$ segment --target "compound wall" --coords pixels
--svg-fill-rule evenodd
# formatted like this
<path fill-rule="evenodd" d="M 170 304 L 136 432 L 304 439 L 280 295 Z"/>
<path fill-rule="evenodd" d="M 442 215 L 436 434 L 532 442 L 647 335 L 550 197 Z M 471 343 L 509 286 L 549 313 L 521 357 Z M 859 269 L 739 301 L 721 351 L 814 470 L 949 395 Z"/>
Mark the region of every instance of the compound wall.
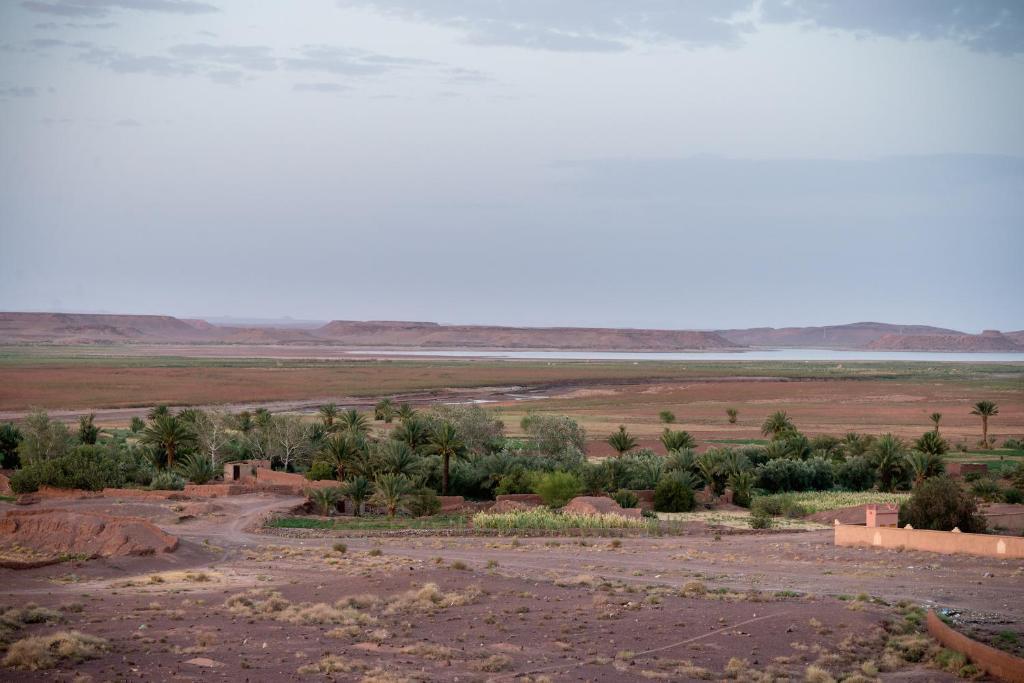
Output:
<path fill-rule="evenodd" d="M 867 546 L 885 548 L 901 548 L 948 554 L 967 554 L 994 557 L 1004 559 L 1024 559 L 1024 537 L 1018 537 L 898 528 L 872 528 L 856 525 L 840 525 L 835 526 L 834 545 L 839 546 Z"/>

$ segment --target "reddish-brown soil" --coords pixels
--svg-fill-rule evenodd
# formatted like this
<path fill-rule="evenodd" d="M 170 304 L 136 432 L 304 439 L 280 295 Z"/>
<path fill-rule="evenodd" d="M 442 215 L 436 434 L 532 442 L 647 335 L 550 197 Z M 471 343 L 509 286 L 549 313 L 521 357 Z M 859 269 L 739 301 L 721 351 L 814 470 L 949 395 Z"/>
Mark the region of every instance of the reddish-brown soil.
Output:
<path fill-rule="evenodd" d="M 178 546 L 178 538 L 163 531 L 147 520 L 93 512 L 71 511 L 63 509 L 46 508 L 30 510 L 8 510 L 0 519 L 0 552 L 8 562 L 16 564 L 21 556 L 31 563 L 68 555 L 90 557 L 126 556 L 173 552 Z"/>
<path fill-rule="evenodd" d="M 560 680 L 635 681 L 657 679 L 723 678 L 729 666 L 801 679 L 807 666 L 816 663 L 838 678 L 882 657 L 885 623 L 899 619 L 897 610 L 880 602 L 848 599 L 862 593 L 889 602 L 900 600 L 953 607 L 977 620 L 1016 619 L 1024 565 L 987 559 L 832 547 L 829 531 L 779 534 L 696 535 L 670 538 L 577 539 L 445 538 L 295 538 L 254 534 L 245 528 L 273 508 L 287 509 L 301 500 L 248 496 L 220 500 L 223 516 L 203 516 L 173 526 L 184 542 L 176 553 L 146 558 L 114 558 L 21 571 L 0 570 L 0 603 L 19 607 L 31 602 L 60 610 L 62 623 L 25 625 L 8 639 L 73 629 L 109 640 L 110 652 L 72 668 L 97 680 L 132 678 L 249 680 L 324 679 L 324 673 L 299 674 L 332 655 L 336 678 L 356 681 L 380 667 L 399 680 L 512 679 L 524 675 Z M 947 673 L 904 663 L 894 675 L 903 680 L 953 680 Z M 71 673 L 64 671 L 8 672 L 22 680 L 56 680 Z M 265 599 L 264 590 L 278 591 L 276 611 L 263 613 L 246 606 Z M 153 519 L 167 518 L 171 502 L 134 502 L 135 509 L 148 506 Z M 351 597 L 358 608 L 332 623 L 331 605 Z M 109 499 L 85 499 L 72 503 L 85 512 L 111 505 Z M 439 587 L 436 601 L 409 600 L 430 583 Z M 331 549 L 340 539 L 347 543 L 347 553 Z"/>

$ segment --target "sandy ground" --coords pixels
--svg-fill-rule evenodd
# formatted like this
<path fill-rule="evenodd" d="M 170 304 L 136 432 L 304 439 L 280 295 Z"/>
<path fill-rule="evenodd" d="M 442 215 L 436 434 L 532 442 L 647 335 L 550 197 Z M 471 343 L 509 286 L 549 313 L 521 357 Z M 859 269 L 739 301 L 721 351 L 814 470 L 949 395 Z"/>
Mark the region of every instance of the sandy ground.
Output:
<path fill-rule="evenodd" d="M 92 499 L 41 503 L 70 509 L 117 511 L 148 517 L 182 538 L 181 549 L 170 555 L 70 563 L 23 571 L 0 570 L 0 604 L 9 607 L 35 603 L 60 609 L 65 627 L 109 639 L 111 652 L 73 668 L 93 679 L 236 680 L 299 680 L 329 677 L 346 680 L 516 680 L 628 680 L 722 678 L 734 657 L 751 669 L 802 678 L 806 667 L 815 662 L 836 674 L 852 672 L 869 660 L 879 660 L 883 624 L 898 619 L 895 609 L 880 602 L 848 599 L 863 594 L 891 603 L 899 600 L 955 608 L 980 623 L 1019 624 L 1024 596 L 1024 562 L 832 547 L 831 531 L 717 536 L 708 532 L 669 538 L 578 539 L 435 537 L 369 538 L 293 538 L 257 533 L 254 527 L 270 511 L 290 508 L 302 499 L 252 495 L 217 500 L 218 513 L 179 522 L 174 502 L 131 502 Z M 71 668 L 57 672 L 0 672 L 8 680 L 72 680 Z M 950 680 L 942 671 L 905 666 L 887 679 Z M 277 611 L 260 613 L 267 591 L 279 592 Z M 52 632 L 56 625 L 28 625 L 17 636 Z M 331 550 L 342 541 L 348 552 Z"/>

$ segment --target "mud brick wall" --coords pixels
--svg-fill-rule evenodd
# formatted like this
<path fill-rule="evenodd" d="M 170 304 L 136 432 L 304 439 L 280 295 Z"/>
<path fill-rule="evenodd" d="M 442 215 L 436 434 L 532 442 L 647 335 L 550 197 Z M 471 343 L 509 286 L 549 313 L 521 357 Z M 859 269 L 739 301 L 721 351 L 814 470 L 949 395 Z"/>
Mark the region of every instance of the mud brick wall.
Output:
<path fill-rule="evenodd" d="M 864 546 L 884 548 L 901 548 L 948 554 L 955 554 L 959 553 L 1008 559 L 1024 559 L 1024 537 L 1016 537 L 1008 536 L 894 528 L 872 528 L 856 525 L 840 525 L 834 527 L 834 545 L 839 546 Z"/>
<path fill-rule="evenodd" d="M 965 655 L 971 662 L 991 675 L 1008 683 L 1024 683 L 1024 660 L 969 638 L 949 627 L 933 611 L 929 610 L 927 617 L 927 624 L 930 634 L 944 646 Z"/>

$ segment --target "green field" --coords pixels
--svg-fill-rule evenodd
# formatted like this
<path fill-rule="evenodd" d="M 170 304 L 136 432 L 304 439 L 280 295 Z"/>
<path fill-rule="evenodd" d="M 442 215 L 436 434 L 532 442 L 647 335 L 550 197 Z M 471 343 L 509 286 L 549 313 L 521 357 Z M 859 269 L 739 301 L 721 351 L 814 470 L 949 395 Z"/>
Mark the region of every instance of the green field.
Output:
<path fill-rule="evenodd" d="M 467 519 L 466 515 L 438 515 L 431 517 L 418 518 L 400 517 L 391 518 L 379 516 L 349 517 L 332 519 L 299 517 L 278 517 L 268 520 L 265 526 L 269 528 L 338 530 L 361 531 L 381 531 L 411 529 L 465 528 Z"/>

